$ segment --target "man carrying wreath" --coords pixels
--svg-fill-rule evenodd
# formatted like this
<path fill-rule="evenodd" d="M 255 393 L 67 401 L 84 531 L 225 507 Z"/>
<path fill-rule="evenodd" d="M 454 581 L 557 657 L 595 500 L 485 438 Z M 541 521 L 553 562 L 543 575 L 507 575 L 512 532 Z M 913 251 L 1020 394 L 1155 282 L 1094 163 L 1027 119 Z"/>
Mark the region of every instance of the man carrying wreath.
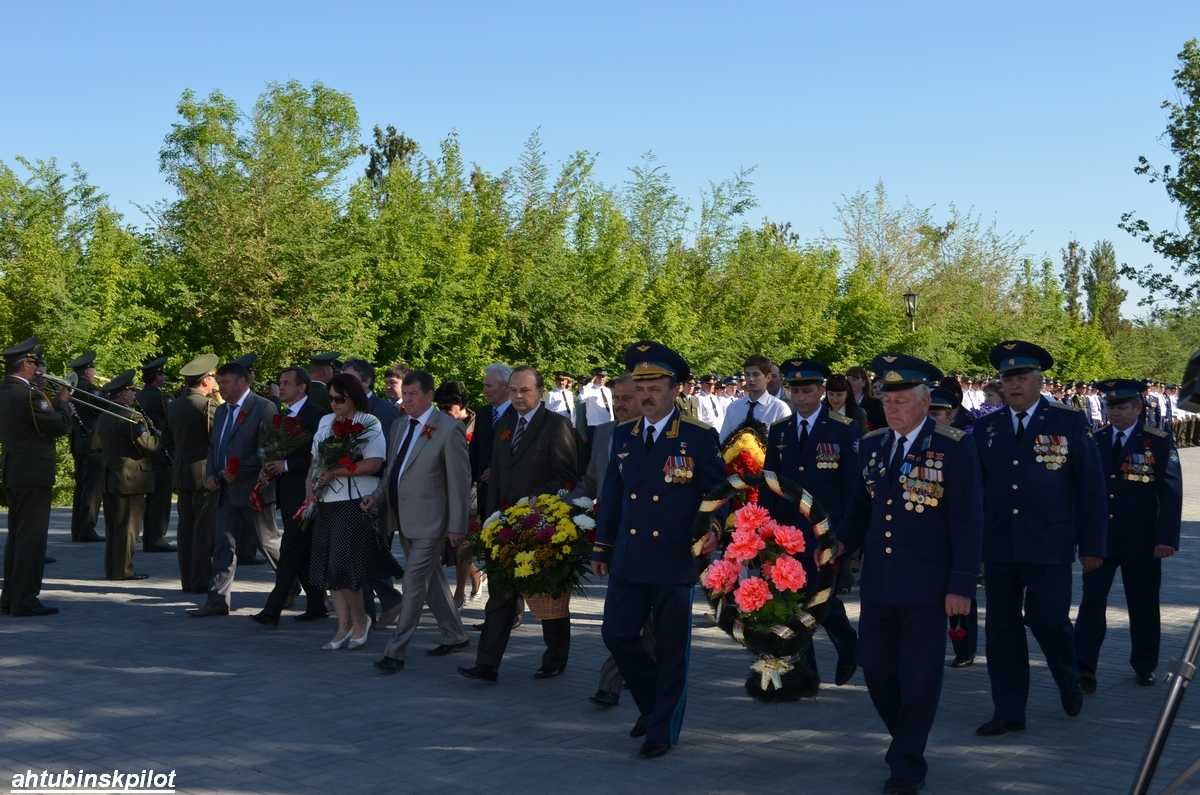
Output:
<path fill-rule="evenodd" d="M 695 520 L 705 495 L 725 478 L 716 431 L 701 422 L 680 415 L 674 401 L 677 384 L 690 378 L 690 368 L 678 353 L 656 342 L 637 342 L 625 350 L 625 364 L 633 380 L 641 417 L 614 428 L 612 449 L 600 499 L 592 569 L 596 576 L 609 575 L 602 634 L 641 712 L 630 734 L 635 738 L 645 737 L 640 753 L 643 758 L 660 757 L 678 742 L 686 700 L 686 681 L 690 644 L 692 601 L 697 569 L 693 554 Z M 642 628 L 650 617 L 655 628 L 655 653 L 652 658 L 642 646 Z M 711 532 L 703 539 L 702 552 L 715 548 L 718 536 Z"/>

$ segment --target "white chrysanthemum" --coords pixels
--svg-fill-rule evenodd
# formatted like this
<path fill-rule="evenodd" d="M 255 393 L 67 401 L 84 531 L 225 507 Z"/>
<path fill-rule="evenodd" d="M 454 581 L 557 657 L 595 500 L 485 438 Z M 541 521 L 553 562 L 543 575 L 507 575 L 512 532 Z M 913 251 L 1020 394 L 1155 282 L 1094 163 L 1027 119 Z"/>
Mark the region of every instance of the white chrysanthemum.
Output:
<path fill-rule="evenodd" d="M 573 522 L 582 529 L 587 530 L 595 529 L 596 523 L 591 517 L 584 514 L 573 516 Z"/>
<path fill-rule="evenodd" d="M 529 497 L 523 497 L 514 504 L 517 506 L 528 506 L 530 502 Z"/>
<path fill-rule="evenodd" d="M 585 510 L 590 510 L 593 506 L 594 501 L 590 498 L 585 496 L 580 496 L 571 501 L 575 506 Z"/>

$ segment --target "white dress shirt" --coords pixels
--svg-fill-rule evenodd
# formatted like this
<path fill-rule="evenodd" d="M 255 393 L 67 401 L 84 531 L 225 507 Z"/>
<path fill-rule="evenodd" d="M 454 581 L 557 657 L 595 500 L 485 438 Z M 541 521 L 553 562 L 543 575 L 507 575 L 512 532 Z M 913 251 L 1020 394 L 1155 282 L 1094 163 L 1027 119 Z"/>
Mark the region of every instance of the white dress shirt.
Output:
<path fill-rule="evenodd" d="M 642 442 L 645 443 L 647 436 L 649 427 L 654 427 L 654 437 L 655 441 L 661 438 L 664 429 L 673 415 L 673 410 L 658 421 L 652 424 L 647 420 L 642 430 Z"/>
<path fill-rule="evenodd" d="M 1025 415 L 1023 422 L 1024 430 L 1027 431 L 1031 421 L 1039 406 L 1041 401 L 1040 399 L 1024 411 Z M 1014 433 L 1018 433 L 1018 419 L 1017 415 L 1019 412 L 1010 406 L 1008 409 L 1010 413 L 1010 419 Z"/>
<path fill-rule="evenodd" d="M 575 425 L 575 397 L 573 392 L 568 389 L 556 389 L 547 394 L 545 405 L 548 410 L 566 417 Z"/>
<path fill-rule="evenodd" d="M 721 427 L 720 438 L 723 443 L 747 418 L 751 402 L 755 402 L 754 418 L 769 427 L 773 423 L 791 416 L 790 406 L 765 392 L 760 397 L 754 400 L 748 395 L 733 401 L 725 411 Z"/>
<path fill-rule="evenodd" d="M 612 392 L 607 386 L 597 386 L 590 383 L 581 388 L 579 396 L 585 407 L 586 424 L 590 427 L 615 420 L 612 408 Z"/>
<path fill-rule="evenodd" d="M 710 393 L 699 392 L 693 395 L 691 399 L 696 409 L 697 419 L 714 428 L 720 428 L 721 420 L 723 413 L 723 402 L 720 397 Z"/>

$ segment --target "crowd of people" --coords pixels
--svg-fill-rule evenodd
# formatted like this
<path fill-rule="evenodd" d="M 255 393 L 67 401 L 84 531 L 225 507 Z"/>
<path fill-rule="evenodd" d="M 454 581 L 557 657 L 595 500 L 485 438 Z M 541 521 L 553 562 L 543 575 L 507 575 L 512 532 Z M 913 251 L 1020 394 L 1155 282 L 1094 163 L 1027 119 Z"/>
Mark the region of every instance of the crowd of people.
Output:
<path fill-rule="evenodd" d="M 729 541 L 718 527 L 694 538 L 693 522 L 706 495 L 726 478 L 720 447 L 739 428 L 759 429 L 770 469 L 806 488 L 827 512 L 839 543 L 840 593 L 858 586 L 862 608 L 856 630 L 836 595 L 824 624 L 839 657 L 834 684 L 846 684 L 861 665 L 871 698 L 892 737 L 885 793 L 916 792 L 925 779 L 924 748 L 940 696 L 948 621 L 969 630 L 954 639 L 953 669 L 975 663 L 977 582 L 987 591 L 986 646 L 993 710 L 976 734 L 989 737 L 1025 729 L 1030 671 L 1025 627 L 1040 644 L 1068 715 L 1077 715 L 1096 688 L 1109 588 L 1120 568 L 1130 613 L 1131 665 L 1138 685 L 1154 685 L 1158 659 L 1161 562 L 1178 550 L 1182 487 L 1176 442 L 1191 444 L 1194 415 L 1179 409 L 1176 387 L 1123 379 L 1061 384 L 1044 378 L 1054 359 L 1035 344 L 1013 340 L 993 349 L 994 378 L 950 376 L 916 357 L 890 353 L 840 374 L 804 356 L 778 363 L 750 355 L 737 376 L 692 375 L 686 360 L 668 347 L 647 340 L 627 347 L 619 377 L 597 367 L 579 388 L 565 371 L 549 386 L 536 368 L 495 363 L 483 372 L 483 405 L 471 408 L 464 386 L 400 364 L 384 370 L 380 392 L 372 364 L 326 351 L 259 384 L 253 354 L 222 363 L 207 353 L 180 368 L 181 385 L 170 394 L 161 356 L 141 364 L 142 388 L 131 368 L 99 386 L 92 351 L 69 362 L 74 378 L 49 380 L 36 338 L 4 350 L 6 377 L 0 395 L 0 440 L 9 517 L 0 612 L 15 617 L 57 613 L 39 600 L 55 471 L 55 439 L 69 433 L 75 465 L 72 540 L 105 542 L 103 574 L 111 580 L 138 579 L 133 557 L 139 534 L 144 553 L 176 552 L 183 591 L 204 597 L 193 618 L 228 616 L 234 606 L 237 569 L 262 555 L 275 571 L 275 586 L 254 621 L 270 627 L 304 594 L 298 621 L 337 620 L 325 650 L 368 645 L 373 630 L 392 630 L 375 668 L 387 676 L 403 672 L 424 605 L 436 619 L 441 639 L 426 654 L 437 657 L 466 652 L 472 643 L 460 611 L 486 587 L 465 539 L 492 512 L 534 495 L 564 492 L 596 501 L 595 576 L 608 578 L 602 634 L 609 651 L 592 702 L 611 708 L 626 687 L 637 703 L 641 757 L 660 757 L 678 743 L 684 711 L 694 584 L 704 559 Z M 468 679 L 496 683 L 511 630 L 522 621 L 525 594 L 490 586 L 473 664 L 458 669 Z M 541 617 L 545 650 L 535 678 L 557 678 L 568 666 L 572 626 L 569 615 Z M 1074 624 L 1069 620 L 1074 560 L 1083 568 L 1083 598 Z M 165 541 L 173 494 L 177 508 L 176 546 Z"/>

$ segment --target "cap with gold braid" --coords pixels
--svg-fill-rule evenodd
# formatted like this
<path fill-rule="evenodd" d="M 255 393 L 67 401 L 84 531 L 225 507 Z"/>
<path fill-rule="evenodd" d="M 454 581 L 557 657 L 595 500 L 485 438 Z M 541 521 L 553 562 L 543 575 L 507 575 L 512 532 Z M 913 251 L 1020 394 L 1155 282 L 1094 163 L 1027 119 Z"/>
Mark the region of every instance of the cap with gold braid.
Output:
<path fill-rule="evenodd" d="M 691 371 L 687 363 L 678 353 L 659 343 L 648 341 L 639 341 L 627 347 L 624 353 L 624 359 L 627 370 L 635 381 L 671 377 L 680 383 L 691 379 Z"/>
<path fill-rule="evenodd" d="M 876 376 L 885 392 L 910 389 L 923 384 L 931 386 L 942 377 L 941 371 L 930 363 L 910 355 L 889 353 L 878 356 L 872 361 L 869 368 Z"/>

